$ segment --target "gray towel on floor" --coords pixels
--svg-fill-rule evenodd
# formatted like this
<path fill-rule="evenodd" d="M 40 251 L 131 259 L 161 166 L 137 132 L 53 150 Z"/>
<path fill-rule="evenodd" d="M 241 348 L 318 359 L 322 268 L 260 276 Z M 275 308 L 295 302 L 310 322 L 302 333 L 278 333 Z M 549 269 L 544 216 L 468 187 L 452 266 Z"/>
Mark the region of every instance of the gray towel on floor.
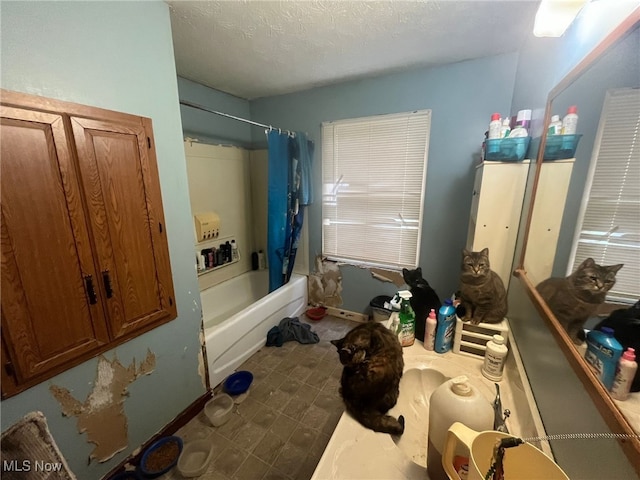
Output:
<path fill-rule="evenodd" d="M 278 328 L 282 334 L 283 342 L 295 340 L 302 344 L 310 344 L 319 342 L 319 336 L 311 330 L 311 326 L 309 324 L 301 323 L 297 317 L 290 318 L 286 317 L 280 321 Z"/>

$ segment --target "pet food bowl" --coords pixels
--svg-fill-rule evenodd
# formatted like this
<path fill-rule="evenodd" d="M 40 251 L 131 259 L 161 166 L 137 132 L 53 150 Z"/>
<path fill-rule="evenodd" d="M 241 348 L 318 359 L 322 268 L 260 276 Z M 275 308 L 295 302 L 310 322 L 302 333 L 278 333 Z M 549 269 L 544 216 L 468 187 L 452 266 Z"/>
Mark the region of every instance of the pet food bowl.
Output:
<path fill-rule="evenodd" d="M 227 422 L 231 416 L 234 403 L 233 399 L 229 395 L 222 393 L 216 395 L 209 401 L 205 405 L 204 410 L 205 414 L 213 426 L 216 427 L 220 426 Z"/>
<path fill-rule="evenodd" d="M 159 439 L 150 446 L 144 453 L 141 459 L 139 467 L 142 475 L 147 478 L 154 478 L 159 477 L 173 468 L 177 462 L 183 447 L 183 442 L 181 438 L 177 436 L 168 436 Z"/>
<path fill-rule="evenodd" d="M 253 376 L 251 372 L 247 371 L 238 371 L 227 378 L 224 383 L 224 389 L 228 394 L 233 395 L 239 395 L 247 391 L 253 380 Z"/>
<path fill-rule="evenodd" d="M 315 321 L 319 321 L 327 315 L 327 308 L 325 307 L 320 306 L 314 308 L 308 309 L 305 313 L 308 318 Z"/>
<path fill-rule="evenodd" d="M 213 444 L 208 440 L 196 440 L 185 444 L 177 464 L 177 469 L 183 477 L 191 478 L 200 476 L 205 473 L 213 456 Z"/>

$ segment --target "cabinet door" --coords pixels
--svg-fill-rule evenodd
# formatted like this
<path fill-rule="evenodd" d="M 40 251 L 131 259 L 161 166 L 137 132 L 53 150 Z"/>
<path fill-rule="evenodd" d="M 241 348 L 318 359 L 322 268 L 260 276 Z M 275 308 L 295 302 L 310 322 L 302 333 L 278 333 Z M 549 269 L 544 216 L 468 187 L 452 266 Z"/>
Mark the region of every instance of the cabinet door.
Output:
<path fill-rule="evenodd" d="M 1 223 L 2 333 L 8 347 L 14 374 L 19 383 L 35 377 L 101 346 L 109 341 L 99 293 L 94 296 L 88 289 L 91 283 L 95 285 L 98 279 L 91 254 L 89 235 L 82 205 L 79 182 L 75 171 L 62 116 L 54 114 L 1 106 L 2 125 L 0 129 L 1 209 Z"/>
<path fill-rule="evenodd" d="M 96 249 L 96 256 L 100 271 L 100 287 L 106 299 L 111 335 L 116 338 L 175 317 L 175 308 L 167 252 L 157 174 L 150 137 L 142 123 L 105 121 L 71 116 L 71 121 Z"/>

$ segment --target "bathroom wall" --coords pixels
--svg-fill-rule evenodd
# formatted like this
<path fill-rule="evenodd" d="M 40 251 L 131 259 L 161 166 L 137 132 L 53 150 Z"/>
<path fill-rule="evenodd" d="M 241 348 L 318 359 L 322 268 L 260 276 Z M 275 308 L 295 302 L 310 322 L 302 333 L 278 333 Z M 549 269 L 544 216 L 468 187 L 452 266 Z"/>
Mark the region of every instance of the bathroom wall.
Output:
<path fill-rule="evenodd" d="M 460 253 L 466 240 L 474 177 L 474 167 L 479 158 L 480 147 L 492 112 L 510 112 L 518 55 L 514 53 L 458 63 L 437 68 L 424 69 L 335 85 L 292 94 L 255 100 L 250 103 L 252 120 L 288 129 L 306 131 L 315 143 L 314 173 L 316 193 L 321 191 L 321 123 L 326 121 L 380 114 L 426 109 L 432 109 L 432 123 L 429 149 L 422 235 L 420 247 L 420 264 L 427 279 L 442 297 L 450 295 L 457 287 Z M 373 297 L 398 290 L 396 286 L 373 279 L 368 270 L 350 266 L 342 266 L 344 309 L 363 313 Z M 309 263 L 315 265 L 314 256 L 321 254 L 321 200 L 318 194 L 307 216 L 309 228 Z M 252 128 L 254 144 L 263 142 L 264 133 L 259 129 Z"/>
<path fill-rule="evenodd" d="M 129 341 L 104 355 L 110 364 L 117 357 L 121 365 L 141 365 L 150 349 L 156 362 L 150 374 L 140 376 L 128 388 L 128 395 L 123 401 L 128 424 L 128 447 L 109 461 L 99 464 L 86 462 L 94 446 L 87 442 L 87 434 L 78 432 L 77 417 L 63 417 L 60 406 L 48 388 L 53 385 L 66 389 L 82 403 L 96 383 L 98 358 L 88 361 L 1 403 L 1 423 L 3 431 L 30 411 L 39 410 L 45 414 L 52 434 L 78 479 L 99 479 L 205 392 L 203 381 L 198 372 L 200 347 L 199 336 L 201 317 L 200 301 L 193 259 L 193 231 L 189 203 L 187 179 L 168 6 L 163 2 L 1 2 L 1 86 L 5 89 L 23 92 L 140 115 L 152 118 L 178 315 L 177 319 Z"/>
<path fill-rule="evenodd" d="M 250 125 L 245 123 L 183 105 L 180 105 L 180 113 L 185 136 L 197 138 L 203 143 L 233 145 L 249 148 L 252 142 Z M 178 76 L 178 90 L 180 99 L 217 111 L 243 118 L 249 119 L 250 115 L 249 101 L 207 87 L 184 78 Z"/>

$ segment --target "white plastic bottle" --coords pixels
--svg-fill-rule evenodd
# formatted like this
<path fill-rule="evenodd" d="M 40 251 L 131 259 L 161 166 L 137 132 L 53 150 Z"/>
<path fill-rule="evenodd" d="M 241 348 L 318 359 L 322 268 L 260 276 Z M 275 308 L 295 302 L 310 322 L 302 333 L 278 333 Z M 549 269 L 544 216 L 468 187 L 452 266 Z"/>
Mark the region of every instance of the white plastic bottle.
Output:
<path fill-rule="evenodd" d="M 500 138 L 504 138 L 508 137 L 509 134 L 511 129 L 510 126 L 510 119 L 511 118 L 507 117 L 502 120 L 502 125 L 501 129 Z"/>
<path fill-rule="evenodd" d="M 262 270 L 266 269 L 266 260 L 264 252 L 261 250 L 259 250 L 258 253 L 258 259 L 259 269 Z"/>
<path fill-rule="evenodd" d="M 448 429 L 456 422 L 460 422 L 479 432 L 493 429 L 494 413 L 490 403 L 469 381 L 466 376 L 459 376 L 445 382 L 433 391 L 430 400 L 428 431 L 427 460 L 428 478 L 432 480 L 449 480 L 442 466 L 442 455 Z M 456 449 L 455 456 L 468 457 L 469 452 Z M 462 460 L 462 466 L 466 463 Z"/>
<path fill-rule="evenodd" d="M 577 110 L 577 106 L 574 105 L 569 107 L 565 116 L 562 120 L 562 135 L 571 135 L 576 134 L 577 128 L 578 119 Z"/>
<path fill-rule="evenodd" d="M 562 122 L 560 119 L 559 115 L 552 115 L 550 123 L 548 129 L 548 135 L 558 135 L 562 134 Z"/>
<path fill-rule="evenodd" d="M 635 377 L 638 366 L 635 360 L 635 349 L 629 347 L 622 355 L 619 361 L 611 393 L 612 398 L 619 400 L 625 400 L 628 398 L 631 386 Z"/>
<path fill-rule="evenodd" d="M 489 126 L 488 135 L 488 139 L 497 139 L 501 138 L 502 121 L 499 113 L 493 113 L 491 116 L 491 120 Z"/>
<path fill-rule="evenodd" d="M 426 320 L 426 324 L 424 342 L 423 342 L 425 350 L 433 351 L 435 346 L 435 340 L 437 323 L 437 319 L 435 309 L 431 309 L 431 310 Z"/>
<path fill-rule="evenodd" d="M 503 336 L 496 334 L 487 342 L 483 366 L 481 370 L 483 375 L 490 380 L 495 381 L 499 381 L 502 379 L 505 361 L 508 353 L 508 347 L 504 344 L 505 340 Z"/>
<path fill-rule="evenodd" d="M 235 239 L 231 240 L 231 252 L 232 256 L 231 260 L 234 261 L 240 260 L 239 259 L 239 253 L 237 245 L 235 241 Z"/>
<path fill-rule="evenodd" d="M 519 111 L 518 112 L 516 118 L 516 124 L 524 128 L 528 131 L 530 127 L 530 124 L 532 116 L 532 109 L 524 109 Z"/>

